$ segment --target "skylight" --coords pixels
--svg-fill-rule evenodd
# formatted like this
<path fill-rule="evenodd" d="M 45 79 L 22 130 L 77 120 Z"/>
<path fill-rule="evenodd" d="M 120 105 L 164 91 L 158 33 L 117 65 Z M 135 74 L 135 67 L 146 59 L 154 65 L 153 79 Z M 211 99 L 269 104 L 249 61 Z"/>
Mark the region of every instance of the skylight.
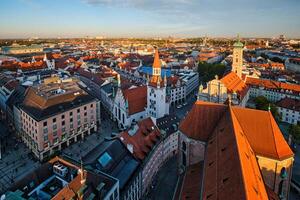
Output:
<path fill-rule="evenodd" d="M 112 157 L 106 152 L 102 155 L 101 155 L 99 159 L 98 158 L 98 162 L 103 166 L 101 167 L 106 167 L 108 164 L 112 159 Z"/>

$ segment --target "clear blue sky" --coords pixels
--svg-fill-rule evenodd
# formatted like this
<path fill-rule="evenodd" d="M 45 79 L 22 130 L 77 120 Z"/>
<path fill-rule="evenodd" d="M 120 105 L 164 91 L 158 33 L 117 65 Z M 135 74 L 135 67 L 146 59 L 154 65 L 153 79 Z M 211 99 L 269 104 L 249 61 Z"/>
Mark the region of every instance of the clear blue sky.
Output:
<path fill-rule="evenodd" d="M 0 0 L 0 38 L 54 37 L 72 37 L 95 36 L 118 37 L 160 37 L 173 36 L 177 37 L 218 36 L 234 36 L 238 33 L 245 37 L 272 37 L 284 34 L 289 37 L 295 37 L 300 38 L 300 0 Z"/>

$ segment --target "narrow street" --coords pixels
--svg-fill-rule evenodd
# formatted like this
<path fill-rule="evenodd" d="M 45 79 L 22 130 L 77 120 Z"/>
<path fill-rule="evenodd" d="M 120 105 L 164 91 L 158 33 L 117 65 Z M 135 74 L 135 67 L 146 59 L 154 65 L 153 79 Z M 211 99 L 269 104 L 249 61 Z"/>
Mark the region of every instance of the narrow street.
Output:
<path fill-rule="evenodd" d="M 153 187 L 154 186 L 152 190 L 145 199 L 162 200 L 172 200 L 172 199 L 177 182 L 178 177 L 177 172 L 177 156 L 175 156 L 168 160 L 165 164 L 160 170 L 154 179 L 153 183 Z"/>

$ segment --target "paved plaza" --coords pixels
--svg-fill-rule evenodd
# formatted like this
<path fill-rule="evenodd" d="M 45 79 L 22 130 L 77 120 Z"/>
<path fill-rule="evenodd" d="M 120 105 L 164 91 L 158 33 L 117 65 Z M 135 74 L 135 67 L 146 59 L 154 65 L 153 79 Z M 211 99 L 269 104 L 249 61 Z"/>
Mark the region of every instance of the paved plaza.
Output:
<path fill-rule="evenodd" d="M 13 183 L 23 178 L 28 172 L 32 171 L 38 167 L 40 166 L 40 164 L 37 160 L 33 158 L 33 155 L 27 147 L 20 141 L 18 141 L 13 137 L 14 138 L 10 138 L 7 142 L 6 153 L 2 155 L 2 159 L 0 161 L 0 194 L 5 192 Z"/>
<path fill-rule="evenodd" d="M 6 142 L 6 151 L 2 154 L 2 158 L 0 161 L 0 194 L 4 193 L 7 189 L 11 187 L 13 183 L 21 179 L 28 173 L 34 170 L 42 164 L 37 160 L 26 146 L 19 140 L 14 136 L 11 137 L 10 136 Z M 103 142 L 105 137 L 110 137 L 112 132 L 119 132 L 116 125 L 104 112 L 103 114 L 100 128 L 97 132 L 93 133 L 77 143 L 71 145 L 62 151 L 63 154 L 68 156 L 73 159 L 77 160 L 84 156 L 92 149 L 96 146 Z"/>

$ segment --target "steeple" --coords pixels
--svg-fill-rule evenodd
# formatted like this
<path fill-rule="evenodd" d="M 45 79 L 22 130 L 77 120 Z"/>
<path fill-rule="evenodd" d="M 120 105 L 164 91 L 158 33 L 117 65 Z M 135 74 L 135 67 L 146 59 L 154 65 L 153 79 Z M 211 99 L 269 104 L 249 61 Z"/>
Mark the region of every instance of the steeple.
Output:
<path fill-rule="evenodd" d="M 154 61 L 153 60 L 152 71 L 152 77 L 150 82 L 155 84 L 156 85 L 160 87 L 160 82 L 162 81 L 161 74 L 161 62 L 159 56 L 158 50 L 159 49 L 155 48 Z"/>
<path fill-rule="evenodd" d="M 243 43 L 240 42 L 240 37 L 238 33 L 237 40 L 233 46 L 233 55 L 232 60 L 233 58 L 232 67 L 232 71 L 236 73 L 240 78 L 242 78 L 242 74 L 243 60 L 243 47 L 244 47 Z"/>
<path fill-rule="evenodd" d="M 240 34 L 237 34 L 237 40 L 234 44 L 234 45 L 232 46 L 237 47 L 243 48 L 244 45 L 243 44 L 240 40 Z"/>
<path fill-rule="evenodd" d="M 159 68 L 160 69 L 161 68 L 161 64 L 159 56 L 158 50 L 159 49 L 155 48 L 155 53 L 154 57 L 153 68 Z"/>

